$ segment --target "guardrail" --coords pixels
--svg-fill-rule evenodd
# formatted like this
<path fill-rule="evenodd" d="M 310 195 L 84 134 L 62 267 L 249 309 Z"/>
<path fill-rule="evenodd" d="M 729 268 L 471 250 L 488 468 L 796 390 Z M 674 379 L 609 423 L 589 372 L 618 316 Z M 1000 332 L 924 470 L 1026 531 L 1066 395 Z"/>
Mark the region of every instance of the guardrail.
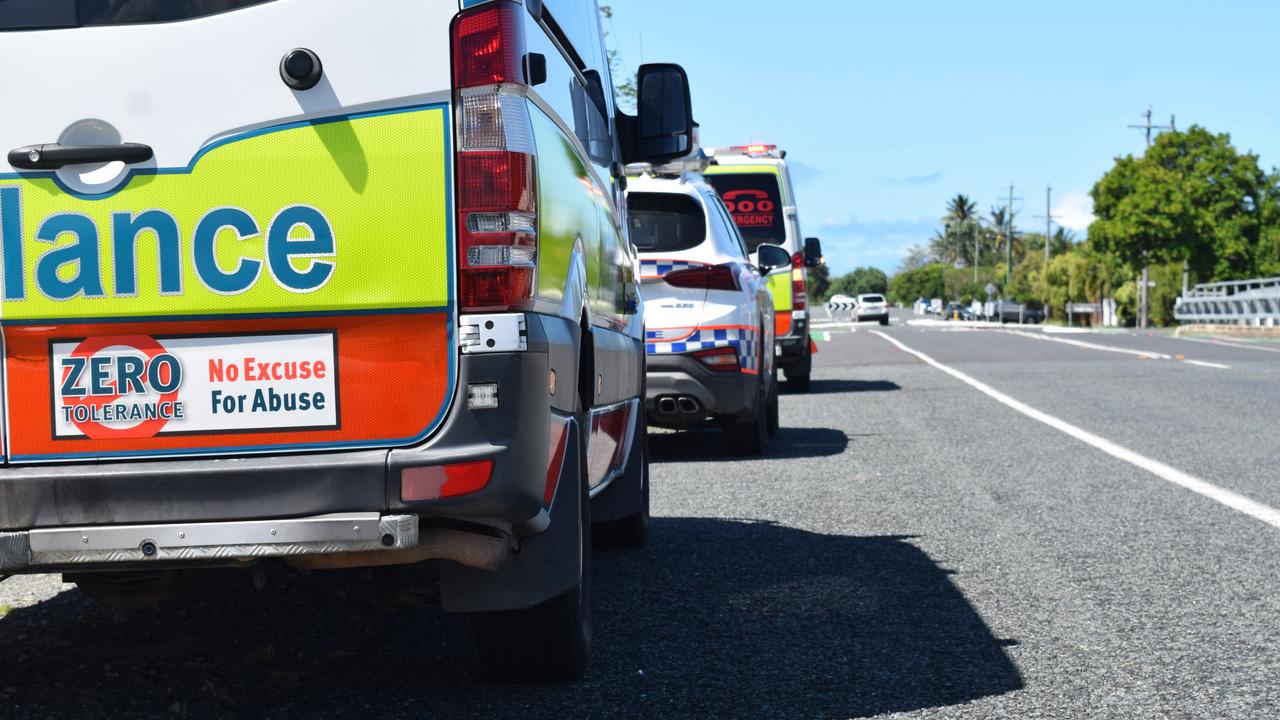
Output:
<path fill-rule="evenodd" d="M 1198 284 L 1177 299 L 1174 310 L 1175 318 L 1181 323 L 1271 326 L 1280 325 L 1280 277 L 1272 278 Z"/>

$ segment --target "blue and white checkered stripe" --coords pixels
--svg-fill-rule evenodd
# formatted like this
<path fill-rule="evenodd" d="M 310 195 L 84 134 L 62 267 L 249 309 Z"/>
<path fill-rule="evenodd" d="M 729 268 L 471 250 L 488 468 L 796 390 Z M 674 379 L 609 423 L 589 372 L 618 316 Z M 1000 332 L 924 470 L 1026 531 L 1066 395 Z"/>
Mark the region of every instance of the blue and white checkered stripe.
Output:
<path fill-rule="evenodd" d="M 641 279 L 659 278 L 670 272 L 688 269 L 707 267 L 707 264 L 698 262 L 660 259 L 652 260 L 641 259 Z"/>
<path fill-rule="evenodd" d="M 686 338 L 676 341 L 661 341 L 660 334 L 674 332 L 670 330 L 647 331 L 646 336 L 649 341 L 658 340 L 660 342 L 649 342 L 646 346 L 647 354 L 652 355 L 680 354 L 721 347 L 732 347 L 737 349 L 742 369 L 754 372 L 759 370 L 758 333 L 755 329 L 717 329 L 713 330 L 697 330 Z"/>

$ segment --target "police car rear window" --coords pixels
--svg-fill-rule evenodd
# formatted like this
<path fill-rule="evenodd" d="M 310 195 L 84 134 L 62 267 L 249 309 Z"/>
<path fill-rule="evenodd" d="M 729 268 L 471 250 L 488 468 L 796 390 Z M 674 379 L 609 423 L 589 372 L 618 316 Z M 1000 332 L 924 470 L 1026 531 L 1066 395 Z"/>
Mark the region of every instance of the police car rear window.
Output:
<path fill-rule="evenodd" d="M 657 193 L 632 193 L 627 196 L 631 240 L 640 252 L 674 252 L 692 249 L 706 240 L 706 218 L 700 203 L 685 195 Z"/>
<path fill-rule="evenodd" d="M 272 1 L 268 0 L 0 0 L 0 30 L 21 30 L 66 28 L 126 24 L 160 23 L 201 17 Z"/>
<path fill-rule="evenodd" d="M 717 191 L 738 227 L 749 252 L 755 252 L 759 245 L 765 243 L 783 244 L 786 238 L 785 223 L 777 178 L 773 174 L 745 173 L 741 174 L 720 174 L 710 175 L 706 178 Z"/>

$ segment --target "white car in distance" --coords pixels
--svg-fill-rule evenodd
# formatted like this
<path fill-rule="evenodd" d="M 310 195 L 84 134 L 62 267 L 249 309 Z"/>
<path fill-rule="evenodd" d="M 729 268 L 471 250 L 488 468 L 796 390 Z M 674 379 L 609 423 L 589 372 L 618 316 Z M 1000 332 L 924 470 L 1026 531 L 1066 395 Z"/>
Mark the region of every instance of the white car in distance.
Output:
<path fill-rule="evenodd" d="M 854 312 L 854 319 L 859 322 L 877 321 L 880 325 L 885 326 L 889 325 L 889 314 L 888 303 L 882 294 L 859 294 L 856 299 L 856 304 Z"/>

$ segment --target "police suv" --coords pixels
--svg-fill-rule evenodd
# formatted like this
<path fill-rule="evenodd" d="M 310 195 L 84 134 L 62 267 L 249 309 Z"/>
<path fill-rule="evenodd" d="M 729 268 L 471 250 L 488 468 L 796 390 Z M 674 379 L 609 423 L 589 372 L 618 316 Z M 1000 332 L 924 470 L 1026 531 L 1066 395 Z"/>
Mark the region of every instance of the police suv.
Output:
<path fill-rule="evenodd" d="M 630 161 L 668 161 L 691 151 L 693 127 L 686 76 L 677 65 L 642 66 L 637 117 L 617 110 L 595 0 L 379 0 L 6 0 L 0 3 L 0 87 L 13 99 L 0 122 L 0 225 L 3 435 L 0 439 L 0 573 L 61 572 L 91 595 L 150 594 L 157 574 L 215 566 L 245 567 L 278 557 L 308 569 L 437 563 L 444 609 L 472 613 L 480 658 L 495 678 L 558 681 L 582 675 L 590 642 L 591 523 L 615 543 L 642 544 L 647 529 L 643 320 L 632 248 L 625 232 L 620 168 Z"/>
<path fill-rule="evenodd" d="M 813 346 L 810 336 L 810 320 L 807 303 L 807 269 L 822 264 L 822 252 L 817 238 L 802 239 L 794 190 L 788 169 L 785 152 L 772 145 L 751 145 L 707 150 L 715 161 L 705 172 L 707 180 L 717 190 L 742 234 L 748 251 L 753 253 L 763 243 L 780 245 L 792 256 L 791 274 L 779 274 L 769 278 L 775 309 L 775 329 L 779 365 L 785 373 L 789 389 L 801 392 L 809 390 Z"/>
<path fill-rule="evenodd" d="M 790 271 L 790 254 L 774 244 L 757 247 L 758 260 L 753 263 L 741 236 L 720 199 L 699 173 L 676 168 L 645 169 L 629 181 L 628 214 L 631 240 L 639 250 L 648 353 L 647 386 L 648 421 L 653 426 L 682 429 L 718 423 L 727 451 L 763 455 L 770 435 L 778 430 L 778 392 L 773 344 L 774 311 L 766 277 L 774 271 Z"/>

